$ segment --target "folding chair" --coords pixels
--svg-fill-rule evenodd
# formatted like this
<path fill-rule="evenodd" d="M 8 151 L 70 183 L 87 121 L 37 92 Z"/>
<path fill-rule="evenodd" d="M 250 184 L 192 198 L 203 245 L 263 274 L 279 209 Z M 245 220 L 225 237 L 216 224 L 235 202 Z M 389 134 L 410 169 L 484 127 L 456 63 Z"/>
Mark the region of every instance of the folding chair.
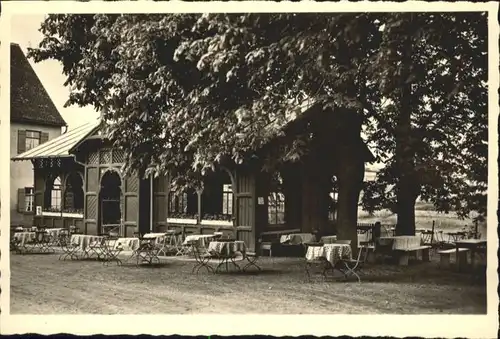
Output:
<path fill-rule="evenodd" d="M 122 261 L 118 258 L 119 254 L 122 252 L 123 248 L 120 246 L 116 246 L 117 244 L 118 237 L 116 236 L 109 236 L 104 240 L 103 245 L 103 250 L 104 254 L 103 259 L 103 265 L 107 265 L 111 262 L 115 261 L 118 265 L 122 265 Z"/>
<path fill-rule="evenodd" d="M 63 253 L 59 256 L 58 260 L 64 260 L 69 257 L 71 259 L 78 259 L 77 253 L 80 248 L 79 245 L 71 243 L 71 238 L 69 234 L 69 232 L 62 232 L 59 236 L 59 246 L 60 246 Z"/>
<path fill-rule="evenodd" d="M 321 269 L 321 273 L 326 281 L 327 277 L 326 272 L 329 270 L 333 270 L 333 266 L 331 264 L 325 257 L 319 256 L 320 257 L 315 257 L 311 259 L 307 259 L 307 256 L 306 258 L 305 269 L 309 283 L 311 280 L 311 267 L 315 266 L 319 266 L 322 270 Z M 324 245 L 321 243 L 307 243 L 306 245 L 305 243 L 306 249 L 306 254 L 307 252 L 309 247 L 321 247 Z"/>
<path fill-rule="evenodd" d="M 346 279 L 346 281 L 348 277 L 352 275 L 356 276 L 358 280 L 358 282 L 362 282 L 359 276 L 356 271 L 362 270 L 361 269 L 364 264 L 366 259 L 366 254 L 364 257 L 362 254 L 363 250 L 367 250 L 367 249 L 363 247 L 359 247 L 358 254 L 356 259 L 342 259 L 339 263 L 341 267 L 339 267 L 339 269 L 344 275 Z"/>
<path fill-rule="evenodd" d="M 196 263 L 192 270 L 193 274 L 196 270 L 196 275 L 202 267 L 206 268 L 208 272 L 216 273 L 215 269 L 210 265 L 209 266 L 209 261 L 212 259 L 219 259 L 219 256 L 216 256 L 210 253 L 205 247 L 199 246 L 198 242 L 195 242 L 191 244 L 193 252 L 195 257 Z"/>
<path fill-rule="evenodd" d="M 262 270 L 260 266 L 255 263 L 258 261 L 259 257 L 256 252 L 248 251 L 244 253 L 244 255 L 245 259 L 249 262 L 244 266 L 243 266 L 242 270 L 245 271 L 249 268 L 251 267 L 255 267 L 258 271 L 261 271 Z"/>

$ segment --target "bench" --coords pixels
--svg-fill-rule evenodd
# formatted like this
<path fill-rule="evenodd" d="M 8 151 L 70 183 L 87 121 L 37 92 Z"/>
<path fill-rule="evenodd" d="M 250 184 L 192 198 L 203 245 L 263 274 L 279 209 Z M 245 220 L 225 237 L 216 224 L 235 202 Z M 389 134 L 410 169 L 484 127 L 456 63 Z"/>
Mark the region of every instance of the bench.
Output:
<path fill-rule="evenodd" d="M 424 246 L 420 246 L 406 249 L 401 249 L 395 250 L 400 253 L 399 254 L 399 265 L 402 266 L 408 266 L 408 263 L 410 254 L 417 253 L 420 251 L 422 252 L 422 260 L 427 262 L 430 261 L 429 252 L 431 248 L 431 246 L 423 245 Z"/>
<path fill-rule="evenodd" d="M 456 254 L 457 253 L 457 249 L 455 248 L 451 248 L 453 249 L 442 250 L 437 252 L 440 256 L 440 266 L 444 268 L 445 267 L 449 267 L 450 265 L 450 260 L 451 254 L 455 253 Z M 458 258 L 456 258 L 459 267 L 465 267 L 463 266 L 467 264 L 467 252 L 470 250 L 466 248 L 459 248 L 458 250 Z"/>
<path fill-rule="evenodd" d="M 293 233 L 299 233 L 301 229 L 285 229 L 287 230 L 267 231 L 259 233 L 258 247 L 260 251 L 260 255 L 263 255 L 266 250 L 269 254 L 269 256 L 273 256 L 273 252 L 278 255 L 282 246 L 280 243 L 280 236 Z"/>

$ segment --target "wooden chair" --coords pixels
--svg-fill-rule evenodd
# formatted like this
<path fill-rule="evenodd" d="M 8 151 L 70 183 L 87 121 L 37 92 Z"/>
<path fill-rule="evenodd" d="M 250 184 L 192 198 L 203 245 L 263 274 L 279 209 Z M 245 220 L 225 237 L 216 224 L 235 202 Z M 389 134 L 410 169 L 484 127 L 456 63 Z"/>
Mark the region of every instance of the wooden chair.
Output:
<path fill-rule="evenodd" d="M 261 237 L 259 240 L 258 238 L 259 245 L 260 255 L 264 255 L 264 251 L 268 251 L 270 258 L 272 255 L 272 242 L 264 241 L 263 242 Z"/>

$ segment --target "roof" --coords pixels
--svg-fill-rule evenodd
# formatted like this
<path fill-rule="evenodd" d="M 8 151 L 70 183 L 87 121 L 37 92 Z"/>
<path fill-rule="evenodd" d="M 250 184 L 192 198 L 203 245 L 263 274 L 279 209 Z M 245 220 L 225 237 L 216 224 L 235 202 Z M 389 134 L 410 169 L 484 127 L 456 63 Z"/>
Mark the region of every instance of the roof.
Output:
<path fill-rule="evenodd" d="M 28 61 L 28 60 L 18 44 L 11 43 L 11 122 L 21 122 L 55 126 L 65 126 L 67 125 L 38 77 Z"/>
<path fill-rule="evenodd" d="M 36 147 L 12 158 L 12 160 L 28 160 L 36 158 L 73 157 L 73 155 L 69 152 L 71 148 L 88 135 L 93 130 L 99 125 L 99 119 L 94 122 L 90 122 L 82 125 L 70 130 L 56 138 L 55 138 Z"/>

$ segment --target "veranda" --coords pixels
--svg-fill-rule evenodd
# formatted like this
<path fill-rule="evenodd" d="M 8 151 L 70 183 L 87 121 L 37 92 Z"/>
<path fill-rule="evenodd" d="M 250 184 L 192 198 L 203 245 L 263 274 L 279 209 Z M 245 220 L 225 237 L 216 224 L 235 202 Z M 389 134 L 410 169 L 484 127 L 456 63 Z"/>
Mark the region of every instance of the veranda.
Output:
<path fill-rule="evenodd" d="M 189 190 L 177 195 L 170 193 L 168 176 L 148 178 L 137 175 L 125 177 L 120 170 L 124 160 L 124 152 L 115 148 L 101 135 L 99 121 L 79 127 L 16 157 L 14 161 L 32 161 L 34 168 L 34 204 L 36 211 L 34 226 L 57 228 L 78 227 L 84 234 L 97 235 L 115 232 L 124 237 L 151 232 L 180 231 L 184 237 L 189 234 L 210 234 L 217 232 L 245 242 L 248 248 L 256 249 L 260 239 L 269 234 L 305 233 L 338 234 L 340 238 L 356 240 L 357 204 L 363 178 L 365 162 L 373 160 L 373 156 L 356 132 L 359 124 L 350 112 L 326 112 L 314 105 L 284 127 L 285 136 L 272 141 L 241 166 L 229 160 L 221 163 L 216 172 L 209 174 L 204 181 L 204 190 Z M 274 174 L 263 171 L 264 159 L 280 152 L 280 146 L 291 142 L 301 133 L 309 133 L 314 136 L 309 153 L 300 162 L 281 165 Z M 332 186 L 332 178 L 336 178 L 337 187 Z"/>

